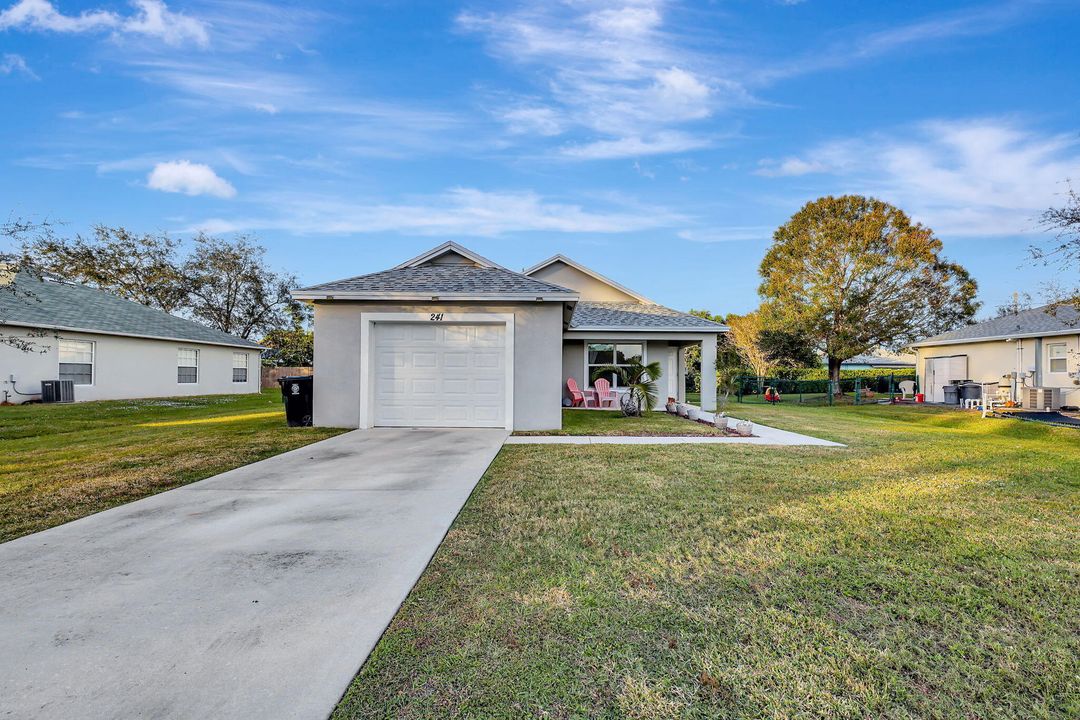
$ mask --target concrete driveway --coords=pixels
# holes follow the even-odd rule
[[[501,430],[380,429],[356,431],[171,491],[0,545],[0,717],[159,718],[326,718],[435,551],[448,528],[507,435]]]

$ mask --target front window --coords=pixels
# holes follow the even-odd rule
[[[193,384],[198,382],[198,358],[199,352],[197,349],[181,348],[178,351],[178,363],[177,382],[181,384]]]
[[[1049,371],[1053,373],[1063,373],[1067,372],[1067,347],[1065,343],[1058,343],[1048,345]]]
[[[63,340],[59,340],[59,379],[64,380],[72,380],[75,385],[93,385],[94,354],[94,345],[93,341],[71,340]]]
[[[591,385],[594,371],[601,367],[610,366],[626,366],[632,363],[644,363],[643,345],[639,343],[596,343],[587,345],[588,380]],[[615,373],[611,373],[609,378],[613,387],[618,387],[618,378]]]
[[[246,383],[248,375],[248,353],[233,353],[232,376],[233,383]]]

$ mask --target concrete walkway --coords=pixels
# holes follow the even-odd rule
[[[678,436],[568,436],[564,435],[534,436],[512,436],[506,440],[507,444],[604,444],[627,445],[717,444],[745,444],[779,446],[800,446],[845,447],[847,445],[754,423],[752,437]],[[730,421],[732,426],[739,421],[732,417]]]
[[[171,491],[0,545],[0,718],[326,718],[439,545],[450,524],[507,436],[503,430],[384,429],[353,432]]]

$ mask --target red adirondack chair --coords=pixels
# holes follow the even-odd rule
[[[604,378],[597,378],[594,382],[594,387],[599,407],[604,407],[606,402],[609,407],[614,407],[617,394],[611,390],[610,381]]]
[[[572,403],[572,407],[589,406],[589,404],[594,402],[593,398],[582,392],[574,378],[568,378],[566,382],[567,388],[571,395]]]

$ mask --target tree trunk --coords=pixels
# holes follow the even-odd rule
[[[837,396],[842,394],[840,383],[840,372],[842,360],[829,355],[828,360],[829,379],[834,383],[834,391]]]

